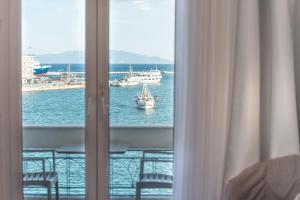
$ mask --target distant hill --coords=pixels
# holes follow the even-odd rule
[[[110,62],[113,64],[120,64],[124,63],[129,64],[127,63],[134,64],[150,64],[148,63],[155,64],[169,64],[173,63],[172,61],[158,57],[152,56],[154,57],[142,55],[141,54],[133,53],[122,51],[112,50],[110,53]]]
[[[84,63],[85,57],[84,52],[78,51],[69,51],[67,52],[55,54],[50,54],[36,55],[38,59],[41,63],[54,64],[80,64]]]
[[[112,50],[110,53],[110,63],[115,64],[150,64],[148,63],[155,64],[169,64],[173,63],[172,61],[158,57],[152,57],[139,54],[122,51]],[[69,52],[65,52],[57,54],[51,54],[37,55],[37,57],[41,63],[54,64],[80,64],[84,63],[85,57],[85,56],[84,52],[80,51],[67,51]]]

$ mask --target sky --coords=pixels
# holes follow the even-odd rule
[[[173,60],[174,56],[175,15],[175,0],[110,0],[110,33],[109,35],[110,39],[109,43],[112,50],[118,50],[141,54],[148,56],[156,56],[167,59]],[[85,45],[85,0],[23,0],[22,15],[22,28],[23,54],[54,54],[69,51],[84,51]]]

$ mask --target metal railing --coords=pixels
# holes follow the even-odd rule
[[[85,155],[83,154],[58,153],[54,150],[40,149],[32,149],[24,151],[23,156],[25,158],[42,158],[46,160],[46,171],[56,169],[54,170],[58,173],[60,194],[63,196],[85,196]],[[110,192],[110,196],[135,196],[135,191],[136,183],[139,179],[141,167],[141,159],[146,157],[145,151],[142,150],[138,151],[128,151],[123,154],[110,153],[110,183],[109,188]],[[155,162],[156,158],[151,155],[151,152],[147,151],[148,155],[154,162],[149,162],[148,166],[144,166],[148,170],[161,171],[165,173],[172,174],[173,172],[173,165],[159,165]],[[165,189],[154,189],[152,190],[145,190],[143,195],[154,196],[171,196],[172,191]],[[46,195],[46,191],[42,188],[24,188],[24,195]],[[23,168],[23,172],[33,172],[40,167],[38,163],[29,164],[24,161]],[[165,159],[173,159],[173,154],[168,151],[169,153]],[[164,157],[167,154],[161,154],[160,159]],[[156,153],[155,155],[160,155]]]

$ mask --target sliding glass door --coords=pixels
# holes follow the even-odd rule
[[[69,199],[76,198],[84,199],[86,191],[85,176],[86,172],[85,157],[85,127],[86,111],[85,92],[86,78],[85,73],[86,69],[85,62],[85,22],[86,18],[85,9],[86,0],[22,0],[22,102],[23,124],[23,175],[24,197],[29,199],[38,198],[65,198]]]
[[[110,40],[109,86],[110,113],[109,117],[110,129],[110,199],[118,198],[123,199],[170,199],[172,195],[173,179],[173,147],[174,81],[174,75],[175,71],[174,64],[175,8],[175,0],[110,0],[110,15],[109,24],[110,30],[109,34]]]
[[[175,0],[22,0],[22,97],[24,198],[29,199],[87,199],[91,200],[122,199],[170,199],[172,195],[173,179],[173,154],[174,70]]]

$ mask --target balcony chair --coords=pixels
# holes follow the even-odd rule
[[[232,179],[227,183],[225,193],[225,200],[294,200],[298,199],[300,191],[300,155],[292,155],[271,160],[259,163],[247,169],[242,172],[236,177]]]
[[[149,162],[158,163],[173,163],[173,160],[160,158],[145,158],[145,154],[148,153],[170,154],[172,153],[168,153],[159,151],[144,151],[143,156],[141,160],[140,167],[140,173],[138,182],[136,184],[136,200],[141,200],[141,193],[142,189],[164,188],[170,188],[170,190],[173,186],[173,176],[161,173],[154,172],[150,173],[145,173],[145,163]]]
[[[59,200],[59,191],[58,176],[56,172],[55,173],[55,168],[53,165],[53,171],[49,172],[46,172],[45,167],[45,159],[41,158],[23,158],[24,162],[41,162],[42,164],[42,172],[37,172],[23,173],[23,185],[26,186],[39,186],[47,188],[47,194],[48,200],[51,200],[51,186],[54,185],[55,185],[56,198],[54,199]]]

